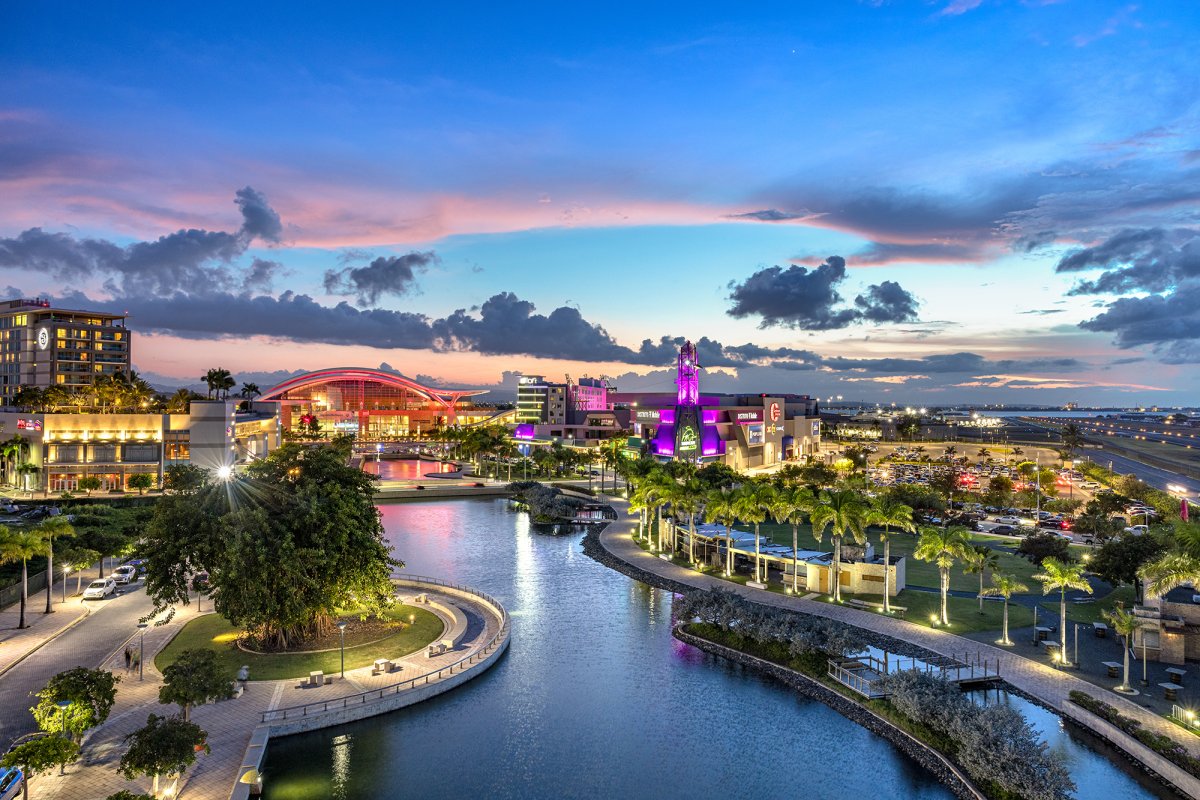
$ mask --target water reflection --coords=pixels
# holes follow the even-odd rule
[[[582,555],[578,537],[534,534],[523,514],[508,510],[503,500],[393,504],[382,508],[389,537],[413,574],[435,575],[474,585],[498,597],[514,615],[513,643],[501,662],[479,678],[431,701],[383,717],[272,742],[266,766],[265,792],[268,800],[320,798],[480,797],[521,799],[594,798],[806,797],[814,799],[855,797],[949,799],[952,794],[892,746],[823,705],[805,699],[757,673],[679,643],[670,634],[670,594],[645,587]],[[338,737],[350,737],[342,775],[335,751]]]

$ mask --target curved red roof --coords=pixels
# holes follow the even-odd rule
[[[462,398],[484,394],[488,390],[449,390],[425,386],[396,373],[367,368],[332,368],[307,373],[286,380],[264,392],[258,399],[263,401],[280,400],[289,391],[335,381],[362,381],[373,382],[410,390],[450,409]]]

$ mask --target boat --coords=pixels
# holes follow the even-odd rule
[[[24,777],[21,769],[15,768],[0,768],[0,800],[13,800],[18,797],[21,791]]]

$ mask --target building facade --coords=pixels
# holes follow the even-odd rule
[[[615,389],[609,386],[606,380],[586,377],[564,383],[547,382],[541,375],[529,375],[518,378],[516,423],[555,425],[582,425],[590,412],[609,411],[613,408],[610,395]]]
[[[487,390],[448,390],[424,385],[395,373],[366,368],[331,368],[297,376],[265,391],[259,400],[279,402],[281,422],[286,429],[296,429],[304,422],[314,419],[323,434],[347,433],[367,442],[419,436],[439,428],[472,425],[487,421],[498,413],[492,408],[477,408],[469,399]]]
[[[124,315],[56,308],[46,301],[18,299],[0,303],[0,400],[8,406],[21,385],[46,389],[53,386],[72,388],[92,385],[98,375],[110,375],[120,370],[128,373],[131,365],[131,342]]]
[[[130,490],[129,479],[136,474],[151,474],[155,486],[161,486],[164,469],[177,464],[192,464],[212,471],[262,458],[281,444],[281,429],[276,404],[254,402],[247,411],[236,411],[237,401],[193,401],[188,414],[29,414],[12,412],[0,414],[0,428],[6,438],[15,434],[26,441],[26,460],[32,469],[15,480],[19,489],[57,493],[79,491],[79,482],[86,477],[98,478],[101,491]]]

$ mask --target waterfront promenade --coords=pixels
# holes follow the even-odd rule
[[[447,636],[456,626],[455,616],[447,611],[456,605],[466,618],[459,646],[440,655],[427,657],[425,648],[393,660],[401,666],[398,671],[373,675],[371,666],[346,671],[344,680],[335,675],[325,686],[301,688],[299,678],[270,681],[250,681],[241,697],[193,708],[190,718],[208,733],[211,753],[200,757],[175,788],[175,795],[200,800],[224,800],[249,787],[236,787],[252,738],[265,742],[270,725],[263,725],[264,714],[281,715],[286,708],[306,705],[314,709],[306,715],[305,730],[325,727],[345,721],[341,715],[319,711],[324,704],[337,708],[346,697],[353,697],[360,718],[393,709],[405,691],[385,693],[390,702],[376,697],[376,692],[423,676],[414,699],[422,699],[438,692],[435,684],[444,681],[447,689],[461,682],[467,672],[483,672],[495,658],[476,658],[471,666],[446,676],[438,671],[482,654],[489,645],[497,656],[503,649],[495,641],[508,619],[498,617],[482,602],[465,601],[463,592],[398,577],[398,597],[409,603],[417,593],[428,594],[431,603],[426,607],[443,621]],[[145,724],[148,714],[178,714],[178,706],[157,703],[161,678],[153,659],[185,624],[198,616],[193,607],[180,609],[169,624],[146,630],[144,680],[139,681],[136,671],[126,671],[123,659],[124,641],[100,664],[120,677],[116,703],[108,720],[85,737],[81,760],[67,767],[66,776],[40,775],[30,783],[30,797],[36,800],[95,800],[124,788],[147,792],[151,780],[144,778],[132,784],[116,773],[126,736]],[[137,647],[136,635],[129,642]]]
[[[999,666],[1000,676],[1015,688],[1098,732],[1189,796],[1200,797],[1200,781],[1164,759],[1131,737],[1068,702],[1070,692],[1078,689],[1117,707],[1124,715],[1138,720],[1145,728],[1170,737],[1186,748],[1193,756],[1200,757],[1200,739],[1122,696],[1047,665],[1018,655],[1000,647],[974,641],[949,632],[925,627],[896,618],[818,600],[779,594],[749,587],[682,567],[643,550],[634,539],[637,517],[630,513],[626,502],[609,497],[609,502],[618,514],[618,519],[599,534],[600,544],[608,553],[638,570],[693,588],[731,590],[755,602],[841,621],[859,628],[911,643],[932,652],[949,657],[971,654]]]

